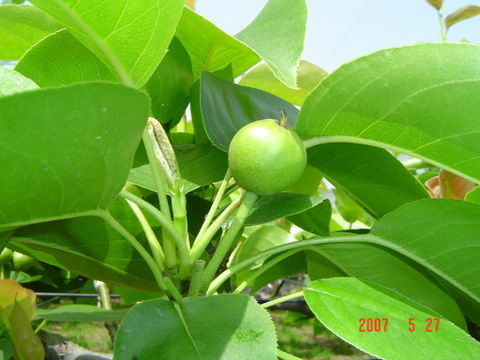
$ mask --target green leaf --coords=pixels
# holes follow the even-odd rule
[[[0,191],[0,201],[2,208],[0,219],[0,227],[19,226],[44,221],[76,216],[108,207],[124,185],[148,115],[149,101],[145,94],[134,89],[110,83],[83,83],[59,88],[40,89],[0,98],[0,146],[3,174],[0,178],[0,187],[6,191]]]
[[[174,148],[180,173],[184,180],[185,192],[187,193],[200,187],[205,186],[223,179],[228,168],[227,155],[213,146],[209,145],[203,145],[199,146],[193,145],[188,145]],[[143,165],[131,170],[128,180],[129,182],[152,191],[156,191],[156,187],[150,167],[150,165]]]
[[[378,218],[404,204],[413,201],[429,197],[428,193],[418,181],[398,160],[385,150],[359,144],[338,143],[316,145],[308,150],[308,164],[319,170],[332,184],[341,189],[374,217]]]
[[[30,90],[39,89],[36,83],[16,71],[12,70],[2,67],[0,67],[0,80],[1,78],[0,87],[0,97]]]
[[[37,8],[29,5],[18,5],[16,6],[0,6],[0,58],[3,60],[18,60],[31,47],[44,37],[64,27],[54,19]]]
[[[307,15],[305,0],[270,0],[255,20],[235,37],[229,35],[190,9],[185,6],[176,34],[191,56],[193,71],[196,77],[200,77],[201,70],[206,70],[212,73],[219,71],[230,65],[234,77],[241,75],[262,59],[267,63],[277,77],[288,86],[296,87],[295,77],[297,68],[303,48],[305,34]]]
[[[335,206],[338,211],[344,220],[351,224],[358,220],[363,213],[363,209],[355,202],[350,198],[342,191],[338,189],[332,189],[333,193],[335,196]]]
[[[269,0],[263,9],[249,25],[235,36],[255,51],[266,63],[278,79],[291,88],[297,88],[296,74],[304,46],[307,18],[308,18],[306,0]]]
[[[445,24],[447,28],[447,29],[453,25],[454,24],[466,19],[476,16],[480,14],[480,6],[470,5],[469,6],[465,6],[458,9],[449,15],[445,18]]]
[[[242,77],[239,83],[241,85],[255,88],[269,92],[295,105],[300,106],[302,105],[305,98],[319,83],[328,73],[319,67],[313,64],[303,60],[301,60],[297,72],[297,85],[298,89],[294,89],[290,88],[277,79],[266,63],[262,63],[253,68]]]
[[[440,10],[442,8],[444,0],[426,0],[427,2],[438,10]]]
[[[308,262],[309,266],[309,274],[313,280],[333,276],[349,276],[373,282],[378,285],[388,287],[418,303],[429,308],[460,327],[466,329],[465,319],[457,304],[446,291],[444,287],[433,280],[431,275],[426,272],[423,264],[417,264],[408,257],[403,256],[387,248],[372,244],[342,242],[344,243],[324,245],[316,248],[315,255],[313,251],[309,252]],[[338,265],[342,272],[338,274]]]
[[[233,264],[240,262],[261,251],[270,248],[280,245],[295,241],[295,238],[287,231],[276,225],[269,225],[260,227],[251,234],[248,237],[241,245],[235,257]],[[259,265],[263,263],[263,259],[252,263],[252,267]]]
[[[451,358],[474,359],[480,357],[480,344],[462,330],[430,310],[391,290],[371,283],[351,278],[335,278],[312,282],[304,292],[306,301],[319,320],[328,328],[340,337],[366,352],[375,356],[386,359],[408,360],[422,358],[428,359],[443,358]],[[379,326],[369,327],[366,319],[370,319]],[[409,331],[412,323],[416,325],[414,331]],[[365,319],[363,327],[361,319]],[[379,319],[376,323],[373,319]],[[435,346],[430,345],[435,342]]]
[[[330,236],[330,220],[332,212],[331,201],[325,200],[308,209],[297,214],[291,215],[286,218],[292,222],[292,223],[304,230],[317,235],[324,236]]]
[[[169,123],[170,128],[174,127],[180,120],[184,114],[189,102],[189,90],[193,82],[193,77],[189,55],[178,39],[174,37],[170,45],[167,53],[153,75],[146,84],[145,88],[152,99],[152,109],[153,117],[163,124]]]
[[[240,41],[229,35],[207,20],[190,9],[185,7],[181,18],[178,24],[175,35],[182,43],[190,55],[191,59],[193,72],[197,80],[199,78],[202,70],[206,70],[212,73],[221,70],[229,65],[231,66],[234,77],[239,76],[261,60],[259,56],[251,49]]]
[[[122,321],[129,309],[111,310],[104,309],[97,306],[83,305],[63,305],[59,308],[47,309],[38,309],[36,312],[36,317],[50,321],[75,322],[86,322],[109,321]]]
[[[100,218],[91,216],[85,216],[76,218],[32,225],[18,229],[15,233],[9,244],[12,249],[19,250],[30,255],[40,261],[63,268],[89,278],[94,278],[112,284],[124,286],[147,291],[159,291],[151,271],[141,257],[127,241]],[[145,248],[149,247],[142,228],[126,202],[121,198],[117,198],[109,209],[112,216],[138,240]],[[146,213],[147,220],[159,236],[159,223]]]
[[[479,139],[480,124],[476,119],[480,118],[480,112],[475,95],[480,85],[480,45],[444,43],[439,44],[425,43],[405,47],[386,49],[358,59],[342,66],[323,80],[317,88],[309,94],[300,113],[296,129],[308,146],[328,142],[348,142],[368,144],[404,153],[424,160],[475,182],[480,182],[480,143]]]
[[[300,213],[316,206],[321,203],[328,203],[328,200],[322,197],[316,196],[311,196],[286,192],[282,192],[274,195],[263,197],[258,201],[257,201],[245,222],[246,225],[255,225],[270,222],[285,217]]]
[[[226,81],[204,71],[200,83],[200,97],[201,111],[206,132],[213,144],[224,151],[227,151],[230,141],[238,130],[245,125],[253,121],[269,118],[280,119],[280,109],[286,110],[288,117],[288,124],[292,127],[294,127],[298,110],[291,104],[269,93],[256,89],[245,87]]]
[[[393,212],[386,215],[375,223],[371,231],[371,235],[382,239],[392,244],[391,248],[407,256],[411,259],[425,266],[437,276],[451,286],[458,295],[470,299],[478,305],[480,301],[480,289],[477,278],[480,261],[480,254],[477,250],[480,233],[480,205],[465,201],[449,199],[426,199],[404,205]],[[471,319],[480,318],[465,307],[461,309],[468,314]]]
[[[79,41],[66,30],[62,30],[46,37],[30,49],[15,66],[15,70],[21,73],[25,76],[33,80],[41,87],[52,86],[65,85],[77,82],[102,80],[106,81],[119,82],[119,78],[97,57]]]
[[[480,188],[478,187],[472,190],[473,191],[468,192],[465,198],[466,201],[474,202],[475,203],[480,204]]]
[[[157,67],[164,56],[175,31],[176,26],[180,18],[184,4],[184,0],[150,0],[142,2],[133,2],[126,0],[121,0],[113,2],[99,2],[95,0],[63,0],[54,2],[47,0],[34,0],[33,3],[41,9],[67,26],[74,36],[117,73],[125,84],[134,85],[139,87],[146,83]]]
[[[276,359],[276,338],[273,324],[267,312],[259,306],[251,296],[236,294],[221,294],[215,296],[207,297],[185,298],[177,305],[161,299],[144,302],[133,307],[124,320],[117,334],[114,352],[115,359],[122,360],[130,360],[134,357],[149,359],[157,358],[160,353],[163,359],[212,359],[265,360]]]

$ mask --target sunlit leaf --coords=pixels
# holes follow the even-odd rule
[[[447,28],[451,27],[454,24],[466,19],[476,16],[480,14],[480,6],[470,5],[468,6],[462,7],[458,9],[449,15],[445,18],[445,24]]]
[[[0,58],[3,60],[17,60],[31,47],[44,37],[51,33],[65,27],[57,21],[34,6],[26,5],[18,5],[16,6],[0,6]]]
[[[322,79],[328,75],[326,71],[315,65],[301,59],[297,72],[297,85],[298,89],[292,89],[283,84],[273,73],[266,63],[263,63],[253,68],[242,77],[239,83],[241,85],[255,88],[267,91],[295,105],[301,106],[308,93],[315,88]]]
[[[133,2],[126,0],[111,2],[99,2],[95,0],[63,0],[54,2],[47,0],[34,0],[32,3],[65,25],[72,33],[77,38],[121,78],[123,82],[129,84],[133,81],[133,85],[140,86],[146,83],[164,56],[174,33],[178,21],[181,15],[185,0],[151,0],[139,2]]]
[[[12,70],[2,67],[0,67],[0,96],[11,95],[15,93],[20,92],[31,90],[38,89],[38,87],[36,83],[30,79],[24,76],[16,71]]]
[[[426,0],[427,2],[438,10],[440,10],[442,8],[444,0]]]
[[[106,81],[119,82],[120,80],[106,65],[69,32],[66,30],[62,30],[46,37],[32,47],[20,60],[15,66],[15,70],[27,77],[35,81],[40,87],[64,85],[78,82],[103,80]]]

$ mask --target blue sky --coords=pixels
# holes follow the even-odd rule
[[[330,72],[342,64],[361,56],[383,48],[413,44],[419,42],[440,41],[438,18],[436,10],[424,0],[307,0],[309,11],[309,19],[307,37],[303,58],[321,67]],[[261,10],[268,0],[197,0],[196,11],[228,33],[233,35],[245,27]],[[452,26],[448,34],[448,41],[456,41],[465,38],[474,43],[480,43],[480,15]],[[445,13],[448,14],[458,8],[467,5],[480,5],[480,0],[445,0]]]

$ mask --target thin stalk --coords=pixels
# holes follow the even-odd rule
[[[127,240],[143,258],[151,270],[159,287],[162,291],[167,292],[167,287],[163,279],[162,273],[157,265],[155,261],[132,234],[127,230],[108,212],[101,214],[102,218],[115,230]]]
[[[440,28],[441,42],[446,42],[447,40],[447,30],[445,26],[445,24],[443,12],[443,3],[440,9],[438,9],[438,12],[439,22]]]
[[[154,259],[157,264],[160,268],[162,272],[165,270],[164,259],[164,254],[160,244],[152,228],[145,217],[139,206],[130,200],[125,199],[137,218],[147,238]]]
[[[337,238],[322,238],[320,239],[316,238],[306,240],[298,241],[274,247],[260,252],[243,261],[239,262],[223,272],[212,281],[206,293],[207,296],[212,294],[231,276],[255,262],[264,258],[283,252],[296,249],[295,252],[302,251],[308,248],[315,250],[315,245],[329,244],[343,242]],[[376,243],[385,246],[385,243],[380,241],[374,241],[370,238],[366,238],[362,236],[350,236],[347,242],[357,242]]]
[[[282,297],[277,298],[265,303],[260,305],[260,306],[264,308],[268,308],[275,305],[291,300],[301,298],[303,297],[303,291],[298,292],[292,293]]]
[[[187,269],[180,268],[181,272],[189,272],[190,263],[189,258],[189,252],[184,240],[172,223],[172,222],[165,217],[165,215],[152,205],[144,200],[133,194],[123,189],[120,193],[121,196],[133,202],[143,209],[150,213],[154,217],[159,221],[164,229],[168,232],[175,242],[178,248],[178,252],[180,264]]]
[[[201,236],[197,236],[197,238],[194,243],[190,252],[190,261],[194,261],[198,260],[209,243],[215,234],[221,227],[225,222],[242,203],[243,199],[243,196],[240,196],[232,202],[213,222],[204,232]]]
[[[155,183],[161,212],[171,221],[170,208],[165,190],[165,186],[162,174],[162,172],[154,151],[154,146],[148,130],[148,125],[147,125],[142,136],[144,144],[149,161],[152,173]],[[168,270],[175,272],[177,261],[175,242],[169,232],[163,229],[162,232],[163,247],[165,256],[165,265]]]
[[[194,263],[192,270],[191,280],[188,295],[188,297],[197,297],[200,290],[202,278],[205,266],[205,261],[201,260],[199,260]]]
[[[171,296],[177,303],[181,301],[182,299],[182,297],[180,293],[171,280],[170,276],[166,278],[164,278],[165,284]]]
[[[231,247],[236,238],[258,197],[256,193],[249,191],[244,192],[243,200],[238,210],[230,227],[225,234],[222,239],[220,239],[218,247],[214,255],[208,264],[205,270],[202,282],[202,289],[208,287],[218,269]]]
[[[263,273],[283,260],[298,252],[297,248],[292,250],[286,251],[280,254],[266,263],[263,264],[257,269],[244,281],[232,292],[234,293],[241,293],[248,285],[250,283],[261,274]]]
[[[94,284],[95,284],[95,288],[99,296],[100,300],[101,307],[108,310],[112,310],[112,306],[110,294],[110,291],[106,283],[105,283],[101,281],[95,281]]]
[[[230,169],[228,169],[221,184],[210,209],[206,216],[201,228],[197,236],[193,246],[194,246],[198,239],[201,239],[203,235],[207,229],[210,225],[212,221],[220,203],[223,198],[226,189],[231,175]]]

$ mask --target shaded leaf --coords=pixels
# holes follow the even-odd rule
[[[63,305],[59,308],[45,309],[37,309],[37,318],[44,319],[50,321],[75,322],[86,322],[109,321],[122,321],[129,309],[111,310],[104,309],[97,306],[83,305],[74,304],[72,305]]]
[[[304,230],[317,235],[324,236],[330,236],[330,221],[332,210],[331,206],[330,201],[324,200],[312,207],[301,212],[287,217],[292,223]]]
[[[480,182],[480,124],[477,120],[480,116],[480,109],[477,105],[476,94],[480,88],[480,45],[444,43],[437,44],[425,43],[409,46],[382,50],[343,65],[323,80],[317,88],[309,94],[300,112],[296,128],[299,135],[306,140],[306,146],[329,142],[346,142],[361,143],[385,148],[419,158],[475,182]]]
[[[0,227],[17,226],[67,217],[107,208],[124,185],[148,115],[149,101],[144,93],[122,85],[106,83],[84,83],[58,88],[46,88],[0,98],[0,141],[3,175],[0,179],[0,188],[9,190],[0,192],[0,201],[2,208],[0,215]]]
[[[51,33],[63,28],[64,26],[47,14],[35,7],[30,5],[19,5],[15,6],[0,6],[0,59],[5,60],[19,60],[26,51],[44,37]]]
[[[409,360],[415,358],[459,358],[472,359],[480,356],[480,344],[465,332],[430,310],[391,290],[365,281],[361,281],[353,278],[335,278],[312,282],[304,292],[308,304],[317,317],[324,325],[346,341],[353,343],[362,350],[377,357],[388,359]],[[370,327],[366,324],[362,327],[362,319],[378,319],[379,326]],[[430,327],[427,319],[438,319],[438,329],[436,320],[431,320]],[[410,332],[412,321],[415,326],[415,330]],[[432,340],[437,346],[431,346]]]
[[[159,299],[144,302],[135,306],[126,316],[118,332],[114,352],[115,359],[123,360],[130,360],[134,357],[150,359],[155,358],[161,353],[163,358],[174,359],[226,359],[265,360],[276,359],[276,338],[273,324],[267,312],[259,306],[251,296],[236,294],[221,294],[215,296],[191,298],[185,298],[176,306],[171,302]],[[145,317],[151,320],[145,323]]]
[[[152,109],[153,117],[163,124],[169,123],[170,128],[174,127],[180,120],[184,114],[189,102],[189,90],[193,82],[193,76],[191,68],[191,64],[189,56],[185,49],[178,39],[174,37],[171,42],[167,53],[160,64],[146,84],[145,88],[152,99]]]
[[[126,240],[100,218],[91,216],[85,216],[76,218],[32,225],[18,229],[8,245],[13,249],[20,250],[43,262],[62,268],[89,278],[93,278],[109,283],[147,291],[159,292],[159,290],[151,271],[143,259]],[[146,248],[150,248],[140,224],[125,201],[118,197],[109,209],[112,216]],[[159,223],[146,213],[147,219],[159,237]]]
[[[52,86],[65,85],[77,82],[102,80],[106,81],[119,82],[119,78],[97,57],[79,41],[67,30],[63,30],[47,36],[30,49],[15,66],[15,70],[21,73],[25,76],[33,80],[41,87]]]
[[[187,145],[174,148],[180,172],[184,181],[185,190],[187,193],[200,187],[205,186],[223,179],[228,167],[227,155],[223,152],[211,145],[203,145],[199,146],[193,145]],[[156,187],[150,167],[150,165],[143,165],[131,170],[128,180],[131,183],[156,192]]]
[[[311,196],[286,192],[282,192],[274,195],[263,197],[257,201],[245,222],[246,225],[255,225],[270,222],[285,217],[300,213],[317,205],[324,202],[329,202],[325,198],[317,196]]]
[[[144,85],[153,73],[164,56],[175,31],[176,26],[180,18],[185,1],[181,0],[150,0],[143,2],[131,2],[127,0],[123,0],[112,2],[99,2],[95,0],[65,0],[54,2],[47,0],[33,0],[34,4],[53,17],[67,26],[74,36],[79,40],[97,56],[109,67],[117,73],[124,83],[133,82],[137,86]]]
[[[466,19],[476,16],[480,14],[480,6],[470,5],[469,6],[465,6],[458,9],[449,15],[445,18],[445,24],[447,28],[451,27],[454,24]]]
[[[238,130],[245,125],[253,121],[269,118],[280,119],[280,109],[286,110],[288,117],[288,124],[293,128],[295,124],[296,118],[298,111],[293,105],[269,93],[259,90],[234,84],[219,78],[207,72],[203,72],[200,84],[200,97],[201,111],[206,132],[212,143],[223,151],[227,151],[230,141]]]
[[[376,218],[380,217],[405,203],[429,197],[427,191],[418,181],[398,160],[385,150],[359,144],[339,143],[316,145],[307,151],[308,157],[308,164],[319,170],[330,182],[343,191],[351,198],[355,200],[360,206]]]
[[[293,89],[288,87],[278,80],[266,63],[261,63],[247,72],[241,79],[239,83],[241,85],[260,89],[271,93],[297,106],[301,106],[308,93],[315,88],[322,79],[328,75],[328,73],[319,67],[313,64],[303,60],[301,60],[297,71],[297,85],[298,89]]]

